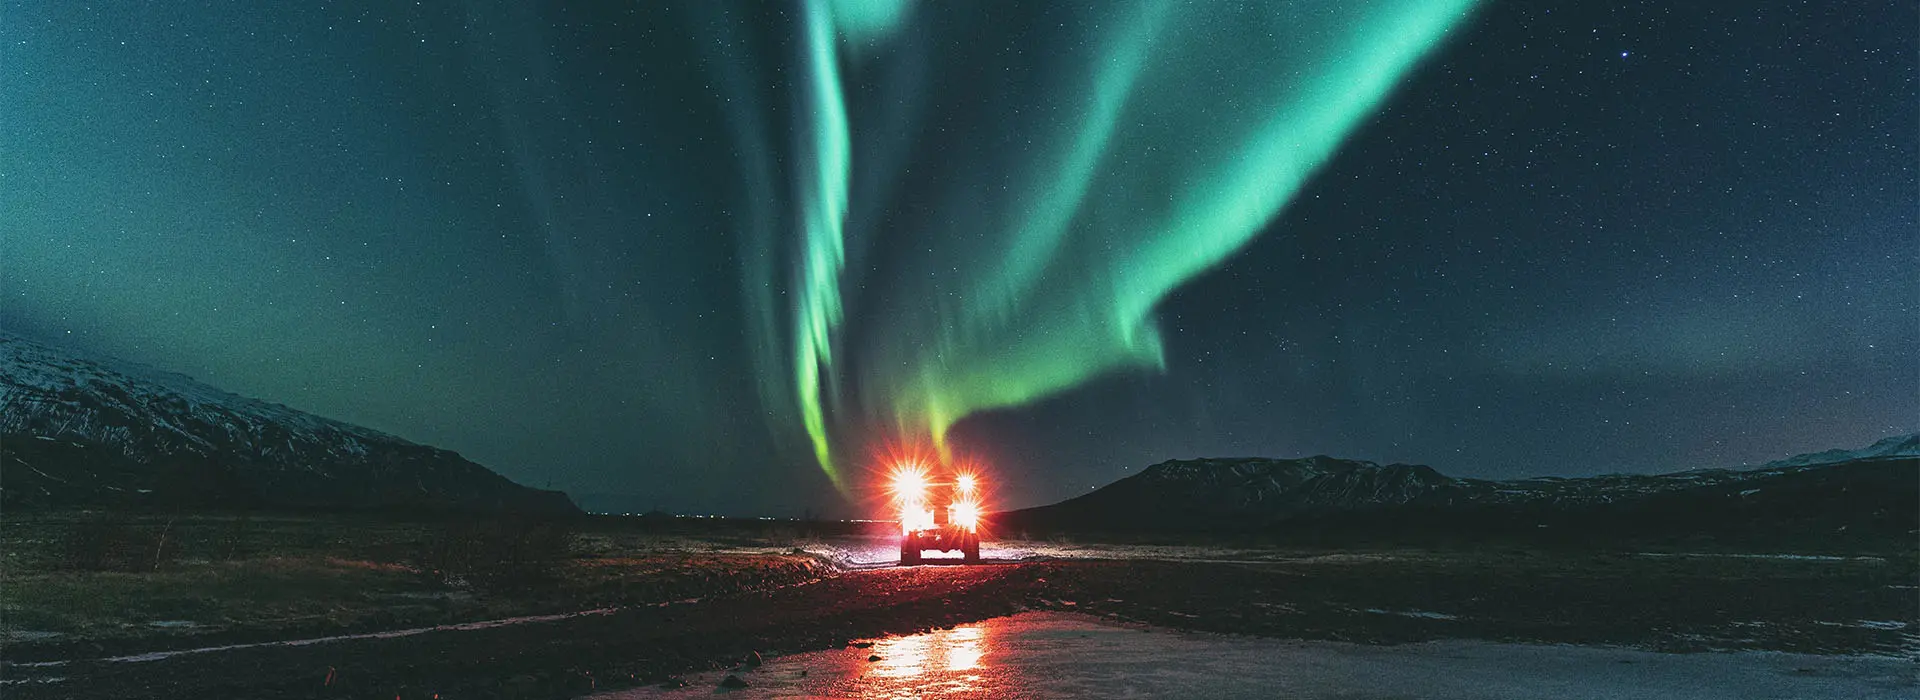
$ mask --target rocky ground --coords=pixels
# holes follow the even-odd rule
[[[247,697],[559,698],[643,684],[677,683],[683,676],[780,654],[842,647],[854,640],[940,628],[1028,610],[1075,611],[1147,626],[1289,638],[1391,643],[1447,638],[1622,645],[1665,651],[1769,649],[1830,654],[1915,655],[1920,648],[1915,561],[1897,556],[1794,558],[1514,552],[1326,554],[1257,562],[1045,559],[962,566],[878,567],[679,600],[629,605],[571,616],[301,644],[257,644],[217,650],[116,658],[62,655],[73,647],[10,646],[3,671],[8,698]],[[192,646],[177,638],[164,647]]]

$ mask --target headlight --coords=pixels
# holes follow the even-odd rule
[[[893,478],[893,488],[897,497],[903,502],[914,502],[924,500],[927,487],[926,476],[924,472],[919,469],[917,465],[905,464],[896,468]]]
[[[899,504],[899,519],[903,534],[916,530],[932,529],[933,525],[933,515],[927,504],[927,492],[929,487],[926,474],[918,464],[909,462],[896,466],[891,482],[895,497]]]
[[[968,530],[973,531],[977,530],[980,513],[978,504],[971,501],[961,501],[952,506],[951,514],[952,520],[955,524]]]

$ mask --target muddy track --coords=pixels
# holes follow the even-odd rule
[[[1281,637],[1391,643],[1453,637],[1551,642],[1623,644],[1663,650],[1759,648],[1826,653],[1898,653],[1912,642],[1910,629],[1853,628],[1835,621],[1915,618],[1905,590],[1886,590],[1884,574],[1784,577],[1756,584],[1750,577],[1713,577],[1688,569],[1608,573],[1514,570],[1382,570],[1372,567],[1283,567],[1134,561],[1048,561],[966,567],[930,566],[853,571],[803,585],[509,625],[433,630],[397,637],[366,637],[303,645],[260,645],[134,661],[98,659],[5,668],[6,697],[89,698],[353,697],[556,698],[667,680],[678,674],[727,667],[754,651],[763,656],[844,646],[850,640],[950,626],[1031,609],[1071,610],[1154,626]]]

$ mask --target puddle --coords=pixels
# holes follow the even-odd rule
[[[1026,613],[923,634],[874,640],[871,647],[806,653],[771,659],[759,669],[738,672],[748,688],[720,689],[724,671],[692,676],[684,689],[640,688],[592,696],[604,700],[711,697],[717,694],[751,698],[920,698],[1187,697],[1226,698],[1626,698],[1785,698],[1910,699],[1920,687],[1912,661],[1880,657],[1840,657],[1761,652],[1666,654],[1618,648],[1506,644],[1462,640],[1394,646],[1288,641],[1151,631],[1108,624],[1087,616],[1052,613]]]

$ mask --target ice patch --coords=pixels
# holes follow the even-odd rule
[[[12,679],[0,679],[0,686],[15,685],[49,685],[63,682],[67,679],[64,677],[40,677],[38,678]]]
[[[1858,620],[1850,622],[1816,621],[1816,624],[1823,626],[1883,630],[1900,630],[1909,627],[1908,622],[1888,620]]]
[[[1634,556],[1657,558],[1720,558],[1836,562],[1849,561],[1872,562],[1884,562],[1885,558],[1869,556],[1856,556],[1850,557],[1826,555],[1774,554],[1703,553],[1671,553],[1637,552]]]
[[[1384,614],[1423,619],[1444,620],[1457,620],[1457,616],[1448,614],[1428,611],[1408,610],[1402,611],[1368,608],[1363,611],[1375,614]]]
[[[0,637],[12,642],[30,642],[41,641],[63,637],[65,634],[60,632],[29,630],[9,630],[0,635]]]

